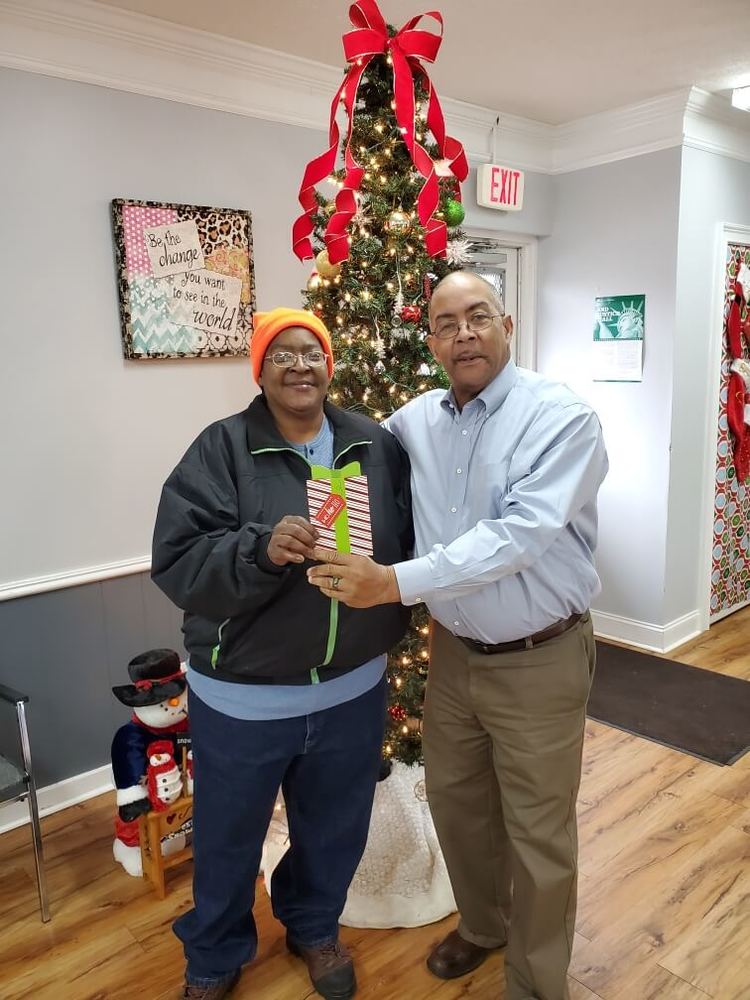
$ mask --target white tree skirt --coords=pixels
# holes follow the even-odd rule
[[[340,922],[347,926],[363,928],[411,927],[436,922],[456,910],[454,897],[426,799],[423,767],[394,762],[390,776],[377,784],[366,850],[351,885]],[[288,847],[288,831],[283,807],[275,812],[263,850],[262,866],[266,888],[269,893],[271,874]]]

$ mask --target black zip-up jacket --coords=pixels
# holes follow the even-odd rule
[[[279,568],[268,559],[267,548],[273,527],[285,514],[308,516],[306,482],[310,477],[310,464],[281,437],[262,394],[242,412],[212,424],[201,433],[164,484],[153,539],[152,579],[185,614],[183,630],[191,666],[200,672],[223,680],[253,683],[313,683],[344,674],[391,648],[406,632],[410,611],[398,603],[356,610],[327,598],[306,579],[307,562]],[[408,457],[393,436],[368,418],[325,403],[325,410],[334,431],[334,467],[339,468],[357,460],[368,477],[374,556],[378,563],[391,564],[408,558],[413,545]]]

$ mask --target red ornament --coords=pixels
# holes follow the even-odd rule
[[[388,711],[392,719],[397,722],[403,722],[407,717],[406,709],[399,705],[393,705],[388,708]]]
[[[400,316],[403,321],[417,323],[420,321],[422,315],[422,311],[420,307],[415,305],[405,305],[400,312]]]

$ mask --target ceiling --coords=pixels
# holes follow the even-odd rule
[[[445,20],[444,42],[431,75],[440,95],[555,125],[694,85],[715,93],[750,84],[750,0],[484,0],[441,0],[437,6]],[[350,26],[346,0],[152,0],[103,0],[107,5],[158,17],[178,24],[223,35],[333,66],[343,66],[341,36]],[[406,0],[380,0],[384,17],[398,27],[430,4]],[[433,19],[424,19],[419,26],[434,27]]]

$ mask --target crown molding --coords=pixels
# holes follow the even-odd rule
[[[750,163],[750,114],[732,106],[729,97],[721,97],[693,87],[690,92],[686,106],[684,130],[684,141],[685,145]]]
[[[493,161],[493,129],[500,118],[497,140],[497,154],[502,162],[511,162],[521,169],[550,174],[552,165],[552,151],[557,127],[441,96],[441,104],[445,115],[447,131],[463,143],[469,160],[475,165]]]
[[[341,77],[331,67],[224,37],[173,24],[157,18],[116,9],[88,0],[0,0],[0,65],[198,106],[316,129],[326,129],[327,117],[321,114],[326,99],[329,104]]]
[[[221,36],[169,23],[160,19],[105,6],[90,0],[0,0],[0,66],[47,75],[320,131],[327,132],[331,101],[342,79],[342,69]],[[448,130],[462,141],[472,162],[489,160],[489,140],[497,112],[448,98],[442,101]],[[551,127],[510,115],[502,121],[512,149],[503,152],[526,169],[548,172]]]
[[[342,69],[143,15],[106,6],[91,0],[0,0],[0,66],[11,68],[325,132],[333,95],[341,80]],[[498,157],[523,169],[548,174],[563,173],[685,144],[750,162],[750,114],[732,108],[728,99],[687,88],[658,98],[554,126],[502,113],[497,134]],[[449,98],[441,99],[449,132],[462,141],[472,164],[487,162],[493,157],[493,131],[499,112]]]
[[[562,173],[611,162],[681,145],[683,137],[683,119],[689,91],[685,89],[632,105],[580,118],[557,127],[553,151],[551,173]]]

